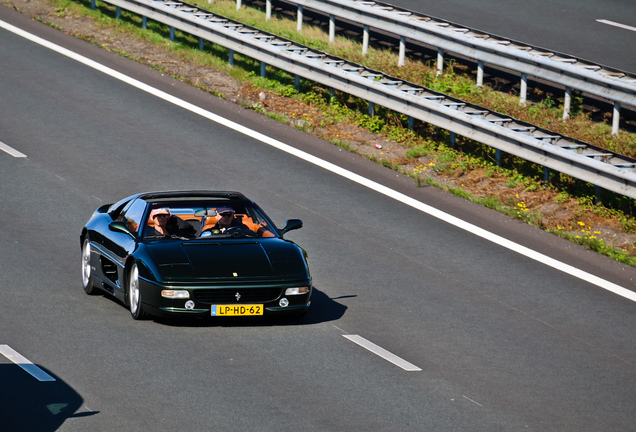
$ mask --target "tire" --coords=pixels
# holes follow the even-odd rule
[[[83,288],[86,294],[91,295],[95,295],[100,291],[96,286],[95,288],[92,275],[91,258],[91,253],[90,242],[87,236],[84,240],[82,248],[82,276]]]
[[[134,320],[140,320],[146,318],[147,315],[143,308],[141,295],[141,291],[139,285],[139,271],[136,263],[133,263],[128,273],[127,282],[128,299],[130,312]]]

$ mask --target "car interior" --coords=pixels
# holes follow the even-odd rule
[[[221,218],[215,208],[227,207],[226,205],[209,208],[190,208],[171,206],[161,204],[154,207],[150,214],[147,222],[148,226],[154,227],[156,221],[151,217],[154,215],[153,211],[160,208],[169,208],[172,217],[175,217],[194,228],[195,232],[197,233],[196,237],[200,237],[202,233],[211,230]],[[235,210],[235,217],[241,223],[245,225],[253,232],[255,237],[275,237],[274,231],[273,227],[268,226],[266,221],[260,219],[260,223],[254,220],[255,219],[246,213],[251,209],[240,208],[238,206]]]

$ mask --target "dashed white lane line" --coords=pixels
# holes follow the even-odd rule
[[[379,346],[358,335],[352,335],[348,334],[343,336],[362,347],[379,356],[403,369],[407,371],[421,371],[422,369],[403,359]]]
[[[462,397],[477,405],[481,407],[483,407],[483,405],[468,397],[464,395],[462,395]]]
[[[0,150],[4,151],[5,152],[14,157],[21,158],[27,157],[26,155],[22,153],[7,145],[0,141]]]
[[[51,376],[35,365],[23,356],[7,345],[0,345],[0,354],[4,355],[8,359],[20,367],[34,377],[40,381],[56,381],[56,379]]]
[[[548,266],[602,288],[632,301],[636,302],[636,292],[569,265],[514,242],[470,223],[364,177],[265,135],[166,93],[78,54],[0,20],[0,27],[104,73],[112,77],[182,108],[278,149],[373,190],[420,211],[470,233]]]
[[[596,21],[600,23],[606,24],[612,26],[628,30],[636,32],[636,27],[631,26],[623,24],[608,20],[604,19],[597,19]]]

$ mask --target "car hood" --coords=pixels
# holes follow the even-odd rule
[[[214,279],[231,279],[237,282],[245,279],[274,280],[282,280],[303,279],[308,277],[306,264],[301,249],[293,243],[280,239],[269,239],[258,241],[241,241],[237,240],[219,241],[159,242],[148,246],[155,263],[160,278],[166,281],[184,281]]]

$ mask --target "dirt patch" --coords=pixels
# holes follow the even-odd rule
[[[324,117],[321,111],[307,104],[258,89],[234,79],[226,73],[184,61],[175,54],[146,42],[135,39],[110,28],[98,25],[89,18],[77,16],[44,0],[7,0],[4,4],[23,14],[53,25],[60,30],[114,51],[126,53],[143,64],[160,68],[165,72],[235,103],[273,114],[293,126],[330,141],[344,143],[351,150],[360,155],[390,166],[415,177],[414,187],[429,178],[447,187],[460,188],[476,197],[496,197],[499,202],[511,208],[515,218],[542,225],[548,229],[567,231],[582,237],[603,239],[608,246],[635,255],[636,234],[624,232],[619,218],[599,214],[590,209],[581,208],[575,200],[563,200],[552,190],[539,188],[528,190],[525,186],[513,184],[501,174],[490,173],[485,169],[474,169],[469,172],[440,170],[440,164],[426,157],[406,159],[408,147],[349,123],[341,121],[335,122]]]

